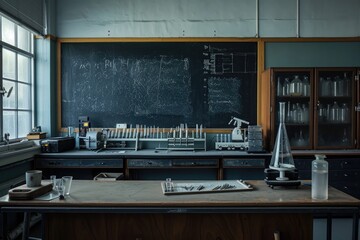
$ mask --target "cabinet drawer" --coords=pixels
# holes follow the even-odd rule
[[[256,159],[250,158],[248,159],[223,159],[223,167],[226,168],[265,168],[265,159]]]
[[[337,181],[356,182],[360,182],[360,170],[342,170],[338,171],[329,171],[329,180],[333,181]]]
[[[77,159],[70,159],[72,160],[66,159],[36,159],[35,162],[35,167],[38,168],[54,168],[73,167],[80,167],[81,165],[81,160]]]
[[[81,160],[81,166],[84,167],[110,167],[123,168],[123,160],[121,159],[102,159],[100,160],[91,159],[87,160]]]
[[[109,168],[123,168],[123,160],[121,159],[85,159],[87,160],[81,159],[36,159],[35,162],[35,167],[38,168],[94,168],[100,168],[104,167]]]
[[[204,160],[198,159],[175,159],[173,160],[172,161],[172,166],[175,167],[213,167],[217,168],[218,166],[218,159],[202,159]]]
[[[167,159],[129,159],[128,158],[127,163],[128,168],[162,168],[171,167],[172,165],[172,164],[171,160]]]
[[[330,170],[349,169],[360,169],[360,159],[349,158],[347,159],[328,159],[329,167]]]

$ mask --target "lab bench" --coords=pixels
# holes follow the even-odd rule
[[[71,174],[78,179],[91,179],[101,172],[122,172],[127,180],[163,180],[166,178],[171,178],[175,180],[216,180],[229,179],[260,180],[264,179],[264,169],[268,167],[271,159],[271,153],[249,153],[242,151],[173,151],[151,150],[128,151],[114,150],[100,151],[100,152],[84,150],[74,150],[61,153],[43,153],[35,155],[35,168],[43,170],[45,179],[52,174],[59,175]],[[355,197],[360,198],[359,181],[360,183],[360,151],[354,150],[311,151],[307,150],[298,150],[293,152],[294,161],[299,173],[300,180],[304,180],[311,179],[311,162],[314,158],[314,154],[325,154],[329,163],[329,184]]]

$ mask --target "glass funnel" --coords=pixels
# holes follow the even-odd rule
[[[290,144],[285,125],[285,102],[279,102],[279,126],[277,135],[274,147],[270,164],[269,168],[277,170],[280,172],[280,176],[275,179],[280,180],[289,180],[285,175],[285,171],[294,169],[295,167],[294,162],[291,151]]]

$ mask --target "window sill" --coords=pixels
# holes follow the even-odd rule
[[[16,143],[0,146],[0,166],[4,166],[10,164],[26,159],[31,158],[36,154],[40,152],[40,147],[35,145],[35,143],[31,141],[25,141],[27,142],[22,142]]]

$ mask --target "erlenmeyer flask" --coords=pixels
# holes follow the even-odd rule
[[[280,108],[279,107],[280,112],[280,122],[276,139],[274,147],[270,164],[269,168],[277,170],[281,173],[277,180],[289,180],[285,175],[285,170],[291,170],[295,168],[294,162],[291,151],[290,144],[285,125],[284,121],[285,117],[285,102],[279,102]]]

